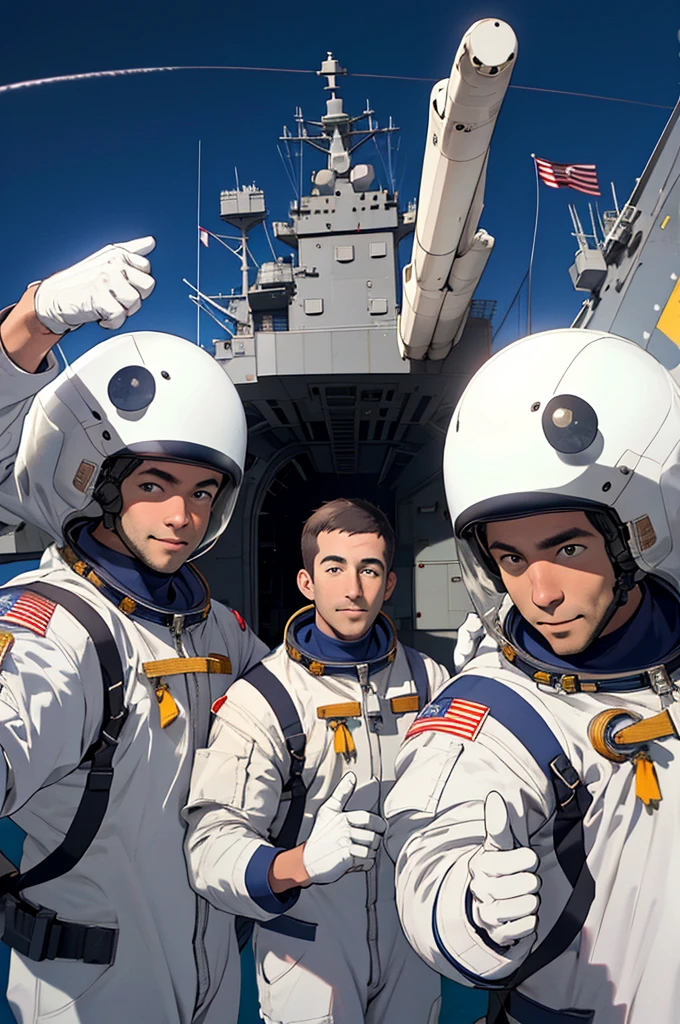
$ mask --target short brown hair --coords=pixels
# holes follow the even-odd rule
[[[314,560],[319,551],[318,540],[319,533],[337,531],[353,535],[367,533],[376,534],[385,541],[386,571],[390,571],[395,554],[396,540],[394,530],[383,512],[371,503],[362,499],[337,498],[324,504],[313,512],[304,524],[301,540],[302,557],[304,568],[313,577]]]

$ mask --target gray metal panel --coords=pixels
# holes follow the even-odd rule
[[[258,375],[268,375],[273,376],[277,374],[277,344],[278,334],[271,332],[259,332],[256,336],[256,344]]]
[[[331,374],[333,370],[329,333],[315,333],[302,335],[305,369],[308,374]]]
[[[370,372],[376,374],[391,373],[408,374],[412,365],[408,360],[403,360],[399,354],[397,339],[396,326],[369,332],[369,364]]]
[[[575,320],[574,325],[617,333],[649,349],[680,381],[680,348],[658,330],[657,323],[669,299],[680,271],[680,103],[675,109],[657,146],[605,246],[605,255],[608,265],[607,276],[598,293],[588,300]]]
[[[369,373],[368,354],[368,340],[366,331],[332,331],[331,336],[331,347],[334,372],[339,373]]]

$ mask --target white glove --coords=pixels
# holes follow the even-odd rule
[[[469,868],[471,876],[469,887],[473,897],[472,912],[474,923],[488,934],[491,940],[499,946],[515,945],[511,958],[519,959],[527,953],[535,941],[539,900],[540,877],[535,873],[539,862],[537,854],[529,847],[515,847],[516,843],[510,824],[507,807],[502,796],[493,791],[488,794],[485,804],[485,839],[483,845],[470,859]]]
[[[485,630],[481,620],[474,612],[470,612],[463,623],[458,629],[456,644],[453,655],[454,665],[456,674],[460,673],[468,662],[474,657],[481,641],[485,634]]]
[[[354,773],[348,772],[343,776],[331,795],[318,810],[313,828],[303,848],[303,865],[313,884],[323,884],[335,881],[349,871],[367,871],[372,867],[386,824],[380,816],[366,811],[344,811],[345,807],[355,788],[357,779]]]
[[[35,295],[35,312],[40,322],[53,333],[61,334],[96,320],[104,328],[119,329],[127,317],[139,309],[142,301],[150,295],[155,285],[150,263],[145,256],[155,248],[155,238],[148,236],[143,238],[108,245],[74,265],[53,275],[41,282]]]

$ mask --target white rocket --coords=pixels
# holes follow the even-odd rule
[[[454,61],[449,80],[441,80],[431,92],[429,121],[411,262],[404,268],[402,308],[399,325],[399,343],[402,356],[412,359],[443,359],[462,334],[472,296],[482,274],[495,240],[477,225],[482,212],[487,161],[491,138],[517,55],[517,38],[508,24],[495,18],[477,21],[464,36]]]

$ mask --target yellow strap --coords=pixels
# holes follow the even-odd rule
[[[361,717],[361,706],[359,702],[348,702],[344,703],[317,707],[317,717],[321,719]]]
[[[620,730],[615,734],[614,743],[618,745],[623,745],[648,742],[660,738],[676,735],[676,731],[667,710],[654,716],[642,720]]]
[[[11,649],[14,643],[14,635],[8,632],[0,632],[0,667],[4,659]]]
[[[635,769],[636,795],[647,805],[656,805],[662,798],[654,765],[647,751],[641,750],[636,753],[632,759]]]
[[[334,748],[335,752],[343,755],[348,762],[356,756],[356,748],[351,734],[345,722],[338,720],[329,721],[330,728],[334,731]]]
[[[223,655],[211,654],[207,657],[171,658],[143,663],[143,670],[148,678],[155,679],[162,677],[190,673],[231,674],[232,670],[230,659]]]
[[[390,702],[393,713],[398,714],[410,712],[417,712],[419,709],[419,700],[417,695],[410,695],[392,698]]]
[[[177,704],[169,690],[167,684],[161,684],[154,689],[159,706],[160,722],[161,728],[165,728],[179,716],[179,709]]]

